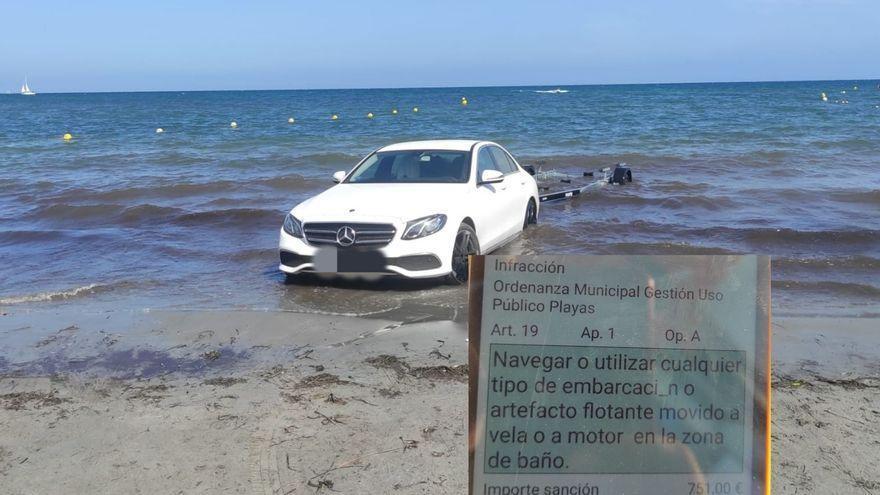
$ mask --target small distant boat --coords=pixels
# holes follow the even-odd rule
[[[25,81],[20,90],[20,94],[26,96],[32,96],[37,94],[29,87],[27,82],[27,78],[25,78]]]

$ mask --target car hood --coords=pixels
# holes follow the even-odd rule
[[[449,210],[457,205],[457,200],[466,194],[469,184],[350,184],[346,183],[337,185],[301,203],[290,211],[303,222],[326,221],[406,221],[438,213],[448,214]]]

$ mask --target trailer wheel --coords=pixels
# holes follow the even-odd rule
[[[524,218],[523,227],[523,231],[530,225],[537,223],[537,208],[534,199],[530,199],[527,205]]]
[[[632,182],[632,174],[631,170],[627,167],[623,166],[619,164],[619,165],[614,168],[611,175],[609,179],[609,183],[613,184],[617,184],[624,185],[629,182]]]

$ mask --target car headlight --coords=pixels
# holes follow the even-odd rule
[[[429,216],[416,219],[408,222],[402,236],[402,240],[409,240],[421,238],[435,233],[441,230],[445,224],[447,219],[446,215],[439,214]]]
[[[303,238],[303,234],[302,225],[300,221],[295,217],[292,214],[288,213],[284,220],[283,225],[283,230],[288,234],[294,237],[299,238]]]

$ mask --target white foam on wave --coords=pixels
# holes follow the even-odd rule
[[[547,90],[535,90],[534,93],[555,94],[560,94],[567,93],[570,91],[565,89],[555,88],[557,89]]]
[[[10,305],[37,302],[44,302],[62,300],[92,294],[109,288],[109,286],[97,284],[93,284],[60,291],[51,291],[33,294],[0,298],[0,305]]]

